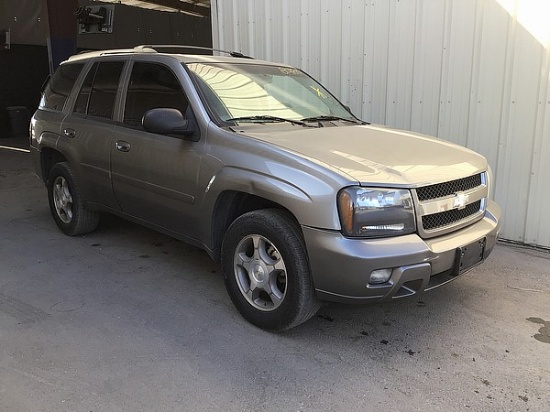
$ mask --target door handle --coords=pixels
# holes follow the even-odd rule
[[[125,152],[129,152],[131,147],[129,143],[124,141],[120,141],[120,140],[116,142],[116,148],[118,151]]]
[[[70,138],[74,138],[76,134],[75,130],[71,128],[67,128],[63,130],[64,136]]]

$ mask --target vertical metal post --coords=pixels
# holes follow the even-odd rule
[[[47,0],[49,30],[47,42],[48,46],[48,53],[50,61],[50,70],[55,70],[59,64],[70,56],[76,53],[77,49],[77,26],[74,12],[78,6],[78,0]]]

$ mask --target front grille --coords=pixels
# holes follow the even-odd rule
[[[458,192],[466,191],[477,187],[482,184],[482,174],[478,174],[476,175],[465,178],[423,187],[416,190],[419,201],[423,201],[440,198],[452,195]]]
[[[424,216],[422,218],[422,224],[425,231],[441,228],[447,226],[452,225],[477,213],[481,210],[481,201],[477,201],[468,205],[463,209],[455,209],[447,211]]]

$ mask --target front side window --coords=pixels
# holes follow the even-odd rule
[[[209,107],[213,110],[221,121],[258,116],[273,116],[297,121],[316,117],[335,116],[354,121],[356,120],[341,103],[336,100],[324,87],[303,72],[298,69],[287,67],[255,64],[235,63],[193,63],[187,65],[200,87]]]
[[[131,127],[142,128],[142,120],[143,116],[148,110],[156,108],[172,108],[177,109],[185,116],[188,105],[188,101],[177,78],[171,70],[165,66],[156,63],[136,62],[133,67],[128,87],[124,113],[124,123]]]
[[[101,62],[94,64],[87,75],[79,93],[74,109],[74,112],[102,118],[112,119],[113,115],[120,76],[123,68],[124,62]]]
[[[49,81],[42,95],[39,107],[55,110],[62,111],[65,103],[84,65],[83,63],[62,64]]]

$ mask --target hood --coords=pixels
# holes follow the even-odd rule
[[[281,125],[241,125],[232,129],[235,131],[299,154],[315,162],[332,168],[364,185],[371,184],[421,186],[452,180],[472,175],[486,170],[487,164],[484,157],[468,149],[442,140],[408,132],[370,125],[333,127],[309,128]]]

